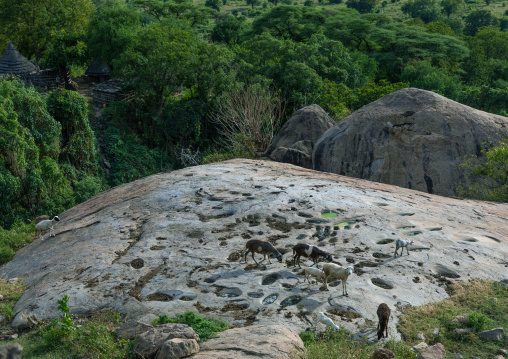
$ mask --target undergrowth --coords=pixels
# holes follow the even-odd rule
[[[378,344],[369,344],[365,342],[355,341],[350,338],[350,333],[345,330],[341,329],[336,332],[330,330],[318,335],[312,332],[302,332],[300,336],[304,342],[308,355],[308,359],[368,359],[373,352],[378,348]],[[385,348],[389,349],[393,351],[396,359],[415,359],[418,355],[411,350],[411,346],[403,342],[397,342],[390,340],[385,343]]]
[[[181,323],[186,324],[193,328],[195,332],[199,335],[200,343],[204,341],[214,337],[217,332],[223,331],[228,329],[228,324],[220,319],[211,318],[207,317],[203,317],[191,311],[187,311],[175,317],[169,317],[166,315],[162,315],[151,323],[155,326],[168,323]]]
[[[497,342],[487,341],[479,338],[475,332],[502,327],[506,332],[508,328],[508,287],[497,282],[478,280],[474,280],[467,282],[461,282],[452,285],[450,298],[420,307],[411,307],[406,309],[399,322],[398,329],[403,334],[403,339],[413,344],[418,342],[416,338],[417,333],[423,333],[427,340],[427,344],[432,345],[439,342],[445,346],[447,353],[460,353],[465,359],[474,357],[489,358],[494,357],[499,349],[507,349],[504,341]],[[469,315],[469,324],[452,323],[452,319],[460,315]],[[474,331],[464,334],[457,334],[454,330],[459,328],[470,328]],[[432,335],[434,328],[438,328],[440,333],[436,336]]]

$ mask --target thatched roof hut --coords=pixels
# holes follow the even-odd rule
[[[0,59],[0,74],[14,74],[18,75],[25,74],[29,74],[37,71],[36,66],[29,61],[18,52],[11,42],[9,42],[5,50],[3,55]]]
[[[87,75],[91,81],[96,82],[102,82],[109,79],[111,74],[111,69],[108,65],[104,63],[99,60],[94,60],[85,72],[85,75]]]

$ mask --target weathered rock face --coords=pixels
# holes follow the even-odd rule
[[[279,323],[299,332],[314,325],[316,313],[322,311],[341,327],[353,331],[371,332],[376,340],[377,306],[386,302],[391,309],[388,337],[398,338],[396,327],[402,308],[407,305],[419,305],[447,298],[445,283],[477,277],[501,281],[508,279],[506,259],[508,255],[508,205],[456,199],[424,194],[406,189],[268,161],[234,160],[153,176],[111,189],[61,214],[61,221],[55,225],[55,237],[37,240],[20,251],[12,261],[0,267],[0,278],[22,277],[29,288],[14,307],[17,327],[37,320],[58,317],[57,302],[64,294],[68,294],[71,314],[100,309],[124,312],[128,319],[149,322],[161,314],[176,315],[188,310],[223,319],[234,327]],[[320,291],[321,284],[307,284],[299,271],[285,262],[291,258],[291,249],[297,242],[307,242],[331,253],[338,262],[355,266],[355,271],[347,280],[348,297],[343,296],[340,281],[330,281],[328,291]],[[284,255],[282,264],[274,260],[256,267],[249,255],[245,264],[239,253],[250,238],[271,241]],[[415,239],[406,255],[393,257],[396,238]],[[135,325],[125,333],[144,331],[143,326]],[[329,212],[336,218],[322,218],[322,212]],[[310,265],[312,261],[301,259],[302,265]]]
[[[277,162],[288,163],[307,168],[312,169],[312,153],[314,144],[323,133],[336,124],[321,107],[317,105],[309,105],[295,112],[291,118],[284,124],[279,134],[270,145],[264,155]]]
[[[198,354],[191,357],[194,359],[253,359],[257,358],[274,359],[302,359],[306,358],[304,345],[298,334],[293,330],[280,325],[255,325],[244,328],[238,328],[232,329],[219,333],[217,338],[213,338],[203,343]]]
[[[315,145],[313,156],[314,169],[370,180],[441,195],[451,196],[456,194],[456,189],[461,182],[467,182],[464,171],[459,165],[465,156],[479,155],[483,144],[496,143],[508,136],[508,118],[473,109],[431,92],[414,88],[399,90],[363,107],[323,134]]]

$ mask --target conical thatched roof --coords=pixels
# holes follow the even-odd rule
[[[99,60],[94,60],[85,72],[85,75],[90,76],[107,76],[111,75],[111,70],[109,66]]]
[[[5,50],[3,55],[0,59],[0,74],[25,74],[30,73],[38,71],[37,70],[36,66],[29,61],[19,53],[15,47],[9,42]]]

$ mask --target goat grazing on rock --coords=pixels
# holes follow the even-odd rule
[[[319,312],[317,315],[317,317],[315,329],[317,330],[317,325],[319,322],[323,324],[328,328],[332,329],[333,331],[337,331],[340,329],[339,326],[336,325],[331,318],[327,317],[323,312]]]
[[[293,248],[293,264],[295,267],[297,262],[300,269],[301,267],[299,261],[301,256],[309,258],[313,261],[315,265],[319,268],[318,263],[319,257],[323,257],[329,262],[333,260],[332,255],[322,250],[315,246],[304,244],[306,243],[297,243]]]
[[[40,235],[41,240],[43,240],[43,232],[50,231],[50,238],[51,236],[52,232],[54,237],[55,235],[53,225],[55,222],[60,221],[60,217],[56,216],[51,220],[43,220],[38,223],[37,224],[35,228],[35,235],[37,236],[38,232]]]
[[[397,252],[399,248],[403,248],[401,249],[401,255],[400,253],[401,257],[403,253],[403,249],[405,247],[407,251],[408,256],[409,254],[408,245],[411,245],[415,242],[412,240],[407,240],[397,239],[396,242],[396,248],[394,256],[396,257],[397,256]]]
[[[270,255],[273,254],[281,264],[282,260],[282,255],[275,249],[271,243],[259,240],[252,239],[246,242],[245,249],[246,250],[244,255],[245,263],[247,262],[246,258],[248,253],[251,252],[253,260],[258,264],[262,262],[266,259],[268,253],[268,261],[271,265],[270,259]],[[254,257],[254,253],[264,254],[264,258],[258,263]]]
[[[379,320],[377,330],[378,328],[378,340],[379,340],[383,337],[389,337],[388,336],[388,324],[390,316],[391,311],[387,304],[385,303],[381,303],[378,307],[377,311],[377,315]],[[384,332],[386,332],[386,336],[384,334]]]
[[[312,276],[316,277],[317,282],[318,281],[323,278],[323,272],[319,269],[318,268],[304,267],[304,274],[305,276],[304,283],[306,279],[311,285],[311,283],[309,277]]]
[[[327,278],[331,277],[342,280],[341,281],[343,289],[343,295],[348,296],[346,285],[347,280],[349,276],[353,273],[353,267],[349,266],[345,268],[336,264],[332,263],[327,263],[323,265],[324,281],[326,290],[328,290],[327,283]]]

